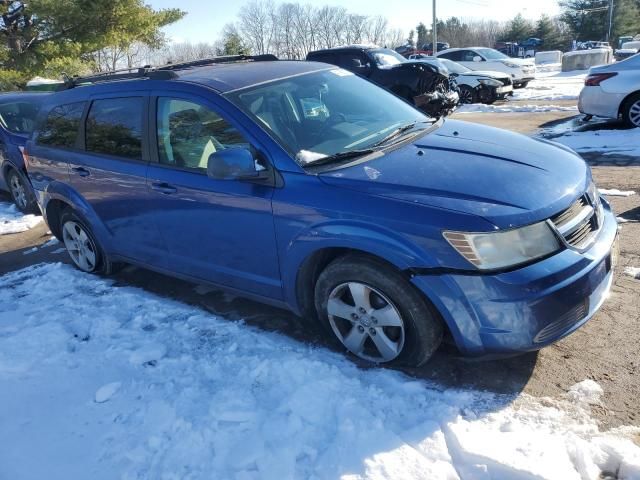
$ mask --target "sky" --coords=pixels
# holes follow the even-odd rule
[[[183,0],[177,3],[173,0],[146,0],[155,9],[178,7],[188,12],[185,18],[164,30],[174,42],[188,41],[193,43],[200,42],[214,42],[218,37],[224,24],[235,21],[239,10],[248,0],[225,1]],[[543,13],[554,15],[559,13],[558,0],[438,0],[437,16],[441,18],[456,16],[463,18],[491,19],[501,21],[510,19],[519,13],[536,20]],[[407,33],[421,21],[426,24],[431,22],[431,2],[427,0],[399,3],[386,0],[318,0],[311,2],[300,0],[302,4],[311,3],[319,5],[345,6],[350,12],[371,15],[382,15],[388,19],[392,28],[401,28]]]

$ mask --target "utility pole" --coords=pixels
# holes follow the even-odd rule
[[[607,41],[611,42],[612,27],[613,21],[614,0],[610,0],[609,3],[609,24],[607,37]]]
[[[437,30],[436,9],[436,0],[433,0],[433,14],[432,35],[432,55],[435,55],[437,52]]]

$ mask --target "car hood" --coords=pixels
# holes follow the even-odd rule
[[[437,129],[401,147],[372,159],[321,173],[319,177],[325,183],[339,187],[352,189],[378,196],[476,215],[484,218],[499,228],[509,228],[537,222],[548,218],[568,207],[587,187],[591,179],[590,170],[579,156],[566,147],[502,130],[461,121],[445,120]]]

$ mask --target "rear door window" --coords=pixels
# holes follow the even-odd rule
[[[142,160],[142,137],[144,106],[144,97],[129,97],[127,98],[116,98],[102,99],[93,101],[87,117],[85,138],[87,151],[97,153],[138,160]]]
[[[440,53],[438,56],[442,58],[448,59],[454,61],[462,61],[463,57],[463,52],[465,51],[452,51],[454,52],[450,52]]]
[[[86,102],[78,102],[68,104],[56,106],[48,114],[42,129],[38,136],[38,143],[43,145],[67,148],[75,148],[81,121]]]
[[[29,134],[33,131],[35,122],[39,109],[39,103],[36,101],[18,101],[0,104],[0,125],[11,133],[20,134]]]

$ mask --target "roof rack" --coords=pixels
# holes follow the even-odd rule
[[[158,80],[169,80],[177,78],[176,70],[180,70],[197,67],[217,64],[241,62],[270,61],[277,61],[278,59],[275,55],[269,54],[264,54],[255,56],[245,55],[235,55],[215,57],[186,62],[176,63],[172,63],[158,67],[154,67],[147,65],[142,67],[128,68],[110,71],[82,77],[78,76],[70,77],[63,73],[63,83],[58,90],[64,90],[73,88],[82,85],[114,81],[146,78]]]
[[[172,63],[156,68],[157,71],[178,70],[190,68],[224,63],[247,62],[270,61],[277,61],[278,59],[274,54],[262,54],[260,55],[234,55],[220,56],[203,59],[192,61],[177,63]]]

